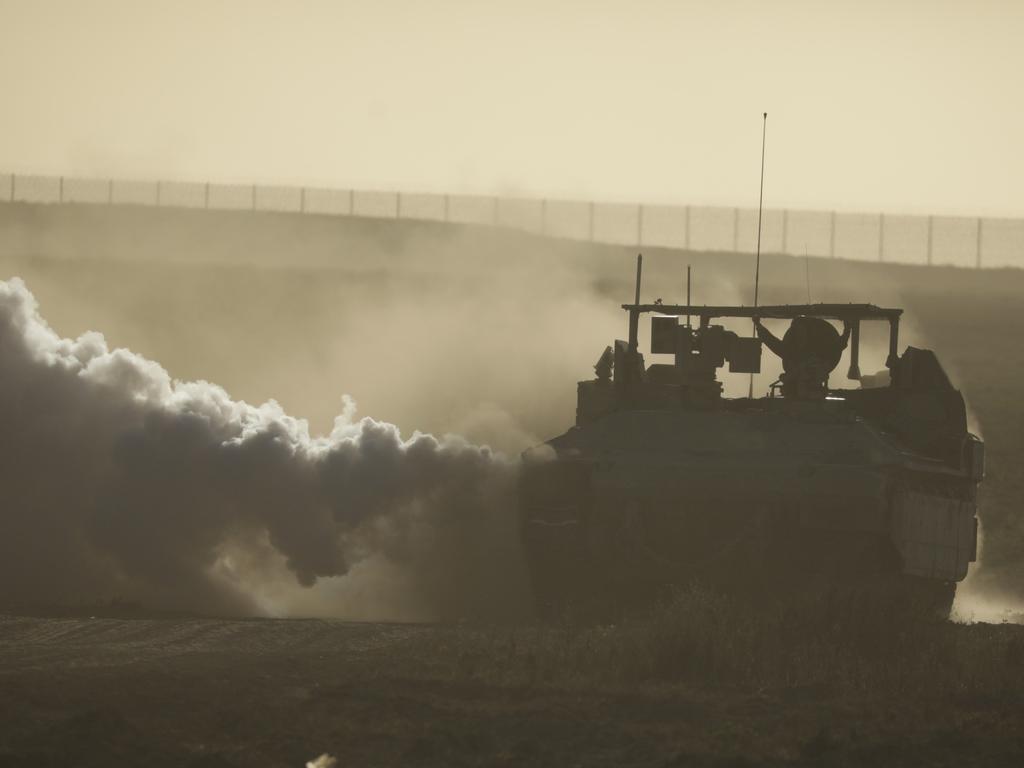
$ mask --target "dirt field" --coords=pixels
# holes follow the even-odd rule
[[[692,593],[664,609],[615,627],[360,624],[341,621],[114,617],[39,617],[0,615],[0,766],[101,765],[300,766],[326,752],[341,766],[413,765],[950,766],[1024,764],[1024,626],[961,626],[915,618],[838,613],[820,604],[802,612],[768,606],[756,611]],[[616,249],[498,238],[474,231],[453,236],[432,229],[311,220],[300,229],[287,217],[26,209],[0,208],[0,277],[22,274],[43,302],[43,311],[63,334],[95,328],[165,364],[176,376],[209,378],[254,401],[276,395],[288,409],[321,424],[336,410],[339,391],[355,391],[365,411],[412,429],[443,429],[457,423],[473,436],[491,434],[462,409],[468,381],[512,420],[496,419],[497,431],[512,423],[529,437],[558,433],[572,416],[575,380],[586,375],[608,333],[621,332],[616,302],[630,291],[629,253]],[[917,335],[933,344],[969,400],[989,448],[981,515],[986,535],[981,585],[991,596],[1024,597],[1024,409],[1019,400],[1024,368],[1024,274],[812,261],[816,301],[870,300],[907,306]],[[543,290],[519,292],[489,321],[488,273],[512,250],[539,247],[529,270],[560,258],[573,269]],[[749,277],[749,256],[650,253],[652,284],[686,260],[694,264],[705,295],[730,297]],[[516,301],[563,298],[576,281],[585,296],[612,304],[607,327],[601,309],[572,339],[558,340],[574,316],[545,315],[534,326],[515,319]],[[765,301],[791,301],[805,274],[802,260],[767,258]],[[438,296],[391,325],[362,324],[351,309],[401,307],[412,286]],[[408,253],[440,257],[452,248],[471,275],[463,279],[414,267]],[[430,326],[430,313],[473,290],[483,295],[478,304],[459,304],[459,326]],[[377,356],[346,346],[354,338],[382,343]],[[395,339],[430,348],[430,355],[408,357]],[[330,263],[353,253],[362,261],[354,273]],[[482,339],[460,332],[462,325],[487,329]]]
[[[1019,720],[1024,703],[1024,627],[955,627],[958,653],[992,655],[986,662],[1018,687],[991,689],[963,669],[933,670],[950,684],[926,687],[916,669],[886,679],[868,671],[866,688],[843,679],[752,686],[708,679],[709,671],[684,673],[696,681],[615,680],[615,658],[590,656],[594,639],[566,629],[482,629],[291,620],[277,621],[0,618],[0,765],[299,766],[327,751],[343,766],[408,765],[627,765],[632,766],[863,765],[1018,765],[1024,758],[1024,737]],[[683,659],[687,648],[673,648],[673,658]],[[702,660],[707,650],[688,649]]]

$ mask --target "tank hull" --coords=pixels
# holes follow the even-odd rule
[[[863,420],[838,411],[778,412],[754,403],[740,411],[625,411],[573,429],[546,444],[545,459],[526,458],[520,488],[523,539],[541,613],[641,604],[675,584],[698,581],[753,594],[815,583],[874,585],[883,592],[917,594],[941,610],[976,555],[975,482],[927,457],[910,453]]]

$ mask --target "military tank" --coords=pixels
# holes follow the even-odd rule
[[[968,431],[965,403],[931,350],[908,347],[898,355],[901,309],[862,304],[727,306],[640,304],[641,263],[638,258],[635,301],[621,306],[628,315],[628,337],[606,348],[595,366],[595,378],[579,382],[575,427],[524,453],[519,494],[523,539],[539,612],[547,617],[582,605],[623,606],[645,601],[674,584],[696,580],[732,590],[753,591],[813,582],[861,585],[948,613],[957,582],[964,579],[977,553],[976,494],[984,473],[984,443]],[[783,374],[762,396],[725,398],[719,373],[758,374],[765,348],[782,358]],[[888,323],[888,355],[880,375],[860,375],[861,323]],[[848,348],[850,389],[831,388],[828,379]],[[720,324],[729,318],[753,320],[758,333],[747,338]],[[638,343],[640,321],[649,315],[652,362],[647,363]],[[789,329],[778,339],[761,320],[789,321]]]

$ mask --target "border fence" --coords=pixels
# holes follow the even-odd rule
[[[0,202],[51,204],[128,205],[156,207],[273,212],[431,221],[497,226],[549,236],[602,243],[744,253],[753,253],[757,241],[757,209],[730,207],[656,205],[368,190],[262,185],[240,185],[176,181],[148,181],[13,174],[0,174]],[[970,267],[1024,267],[1024,219],[925,216],[782,209],[765,209],[761,242],[763,252],[868,261]]]

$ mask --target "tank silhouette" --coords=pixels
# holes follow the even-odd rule
[[[968,431],[965,404],[932,351],[910,347],[898,355],[900,310],[865,304],[816,304],[749,307],[640,304],[640,263],[638,259],[636,300],[623,306],[629,316],[628,339],[606,348],[595,366],[595,379],[579,382],[576,426],[524,454],[519,493],[523,538],[539,611],[545,616],[582,606],[616,607],[646,600],[671,585],[696,579],[731,589],[758,591],[796,584],[838,584],[949,612],[956,586],[977,556],[976,492],[984,471],[984,444]],[[784,372],[763,397],[724,398],[718,372],[759,373],[763,346],[782,358]],[[889,341],[885,371],[862,378],[859,367],[861,323],[888,323]],[[827,379],[849,347],[848,377],[861,385],[851,389],[831,389]],[[650,314],[652,354],[666,361],[647,364],[638,346],[639,323]],[[714,322],[726,318],[753,318],[758,335],[745,338]],[[778,339],[759,320],[790,320],[788,331]]]

